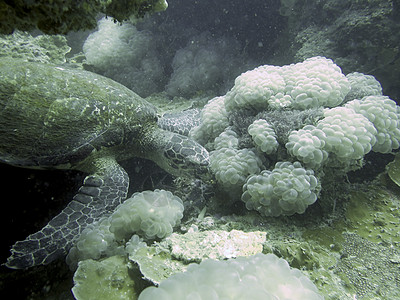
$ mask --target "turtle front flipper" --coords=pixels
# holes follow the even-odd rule
[[[85,178],[83,185],[73,199],[61,213],[56,216],[43,228],[39,231],[30,235],[23,241],[16,242],[11,249],[12,254],[7,260],[5,264],[7,267],[17,269],[25,269],[37,265],[48,264],[56,259],[66,255],[85,227],[90,224],[109,214],[121,203],[126,199],[129,185],[129,179],[125,170],[112,158],[102,158],[94,161],[95,172]]]

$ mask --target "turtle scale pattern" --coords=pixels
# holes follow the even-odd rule
[[[90,72],[47,64],[34,63],[11,58],[3,58],[0,62],[0,151],[0,161],[21,167],[42,168],[76,169],[89,173],[79,191],[63,211],[55,217],[40,231],[30,235],[23,241],[16,242],[5,265],[10,268],[23,269],[42,264],[47,264],[60,257],[65,256],[86,226],[112,213],[115,208],[126,199],[129,185],[128,174],[117,162],[135,157],[151,159],[171,174],[182,176],[193,176],[206,173],[208,165],[208,152],[199,144],[182,135],[160,129],[157,125],[157,116],[155,107],[130,90],[112,80]]]
[[[191,129],[199,125],[200,125],[200,116],[201,110],[197,108],[188,109],[181,112],[165,113],[162,118],[159,119],[158,122],[159,127],[163,128],[163,129],[183,135],[188,136]]]

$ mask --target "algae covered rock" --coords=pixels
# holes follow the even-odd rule
[[[200,232],[190,232],[183,234],[173,234],[161,242],[153,244],[151,247],[143,247],[129,254],[129,259],[137,265],[144,278],[156,284],[157,284],[174,274],[185,271],[189,263],[197,262],[198,263],[206,259],[212,259],[221,260],[243,256],[250,256],[262,252],[264,243],[266,239],[266,233],[258,231],[254,232],[246,232],[235,230],[229,232],[221,230],[212,230]]]
[[[134,252],[129,254],[129,259],[137,265],[144,279],[145,279],[155,284],[158,284],[165,279],[176,273],[184,272],[188,266],[180,261],[172,258],[168,251],[166,249],[162,249],[157,243],[155,246],[149,247],[145,247],[141,248]]]
[[[33,36],[26,32],[16,31],[11,35],[0,35],[0,57],[4,57],[6,56],[16,58],[22,58],[28,61],[46,63],[62,64],[66,62],[66,58],[65,55],[70,52],[71,48],[68,46],[66,37],[61,35],[43,35]]]
[[[400,261],[400,252],[396,246],[390,247],[377,243],[372,242],[365,238],[353,233],[344,233],[345,240],[340,260],[337,266],[337,272],[345,275],[348,279],[349,285],[356,290],[357,298],[362,299],[399,299],[400,293],[398,286],[398,282],[400,278],[400,271],[399,267]]]
[[[171,251],[172,256],[182,260],[191,262],[196,261],[201,261],[208,258],[220,260],[229,258],[233,258],[241,256],[250,256],[262,252],[264,243],[266,239],[266,232],[262,232],[258,231],[254,232],[246,232],[235,230],[229,232],[220,230],[209,230],[211,231],[195,232],[189,232],[183,235],[173,234],[165,240]]]
[[[125,257],[119,256],[114,256],[101,261],[86,260],[79,263],[79,266],[74,276],[74,286],[72,290],[74,297],[78,300],[98,299],[119,300],[128,299],[132,300],[137,298],[134,288],[134,281],[130,276],[128,270],[128,263]]]
[[[291,261],[296,263],[298,261],[307,263],[308,257],[312,257],[317,249],[315,245],[322,249],[326,249],[326,256],[322,251],[318,251],[318,265],[312,272],[311,277],[318,286],[325,291],[326,299],[399,299],[398,281],[400,277],[400,271],[399,267],[400,257],[399,217],[400,199],[396,191],[384,186],[381,181],[376,181],[363,187],[359,186],[353,187],[348,196],[348,200],[345,204],[343,215],[328,226],[321,225],[318,229],[306,230],[303,235],[313,251],[313,255],[297,255],[302,253],[285,247],[279,251],[286,259],[287,252],[307,259]]]
[[[166,0],[128,0],[124,1],[112,0],[86,0],[82,1],[66,0],[60,0],[46,1],[42,0],[34,1],[16,0],[18,1],[0,1],[0,33],[11,34],[15,29],[24,30],[29,30],[38,29],[49,34],[65,34],[71,31],[75,31],[88,29],[92,29],[96,27],[96,18],[99,13],[103,13],[120,21],[129,19],[130,17],[141,18],[147,13],[162,11],[168,7]]]
[[[399,186],[400,186],[400,155],[398,154],[397,154],[394,161],[388,164],[387,166],[388,174],[391,180]]]

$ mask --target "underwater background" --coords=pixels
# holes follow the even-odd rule
[[[167,237],[140,237],[140,241],[131,241],[131,253],[108,249],[93,260],[93,265],[83,265],[78,274],[62,259],[23,270],[13,270],[1,265],[0,293],[19,299],[75,299],[136,299],[143,289],[185,269],[190,262],[199,263],[207,258],[224,259],[261,253],[275,255],[301,271],[316,288],[315,293],[326,299],[400,299],[400,179],[398,146],[400,83],[400,5],[399,1],[357,0],[253,0],[249,1],[169,0],[167,9],[162,1],[110,1],[116,4],[104,10],[103,1],[83,1],[80,7],[73,1],[54,1],[51,5],[36,1],[17,1],[14,7],[6,1],[0,2],[0,60],[8,57],[90,71],[118,81],[158,108],[158,116],[194,109],[198,130],[191,128],[190,135],[210,152],[210,172],[214,178],[205,182],[170,175],[152,161],[138,158],[120,163],[130,176],[128,199],[133,193],[158,189],[170,191],[181,199],[184,209],[183,216],[174,227],[174,233]],[[3,236],[0,263],[6,262],[14,243],[41,229],[66,206],[77,192],[87,174],[74,170],[39,170],[20,168],[1,163],[3,206],[0,219]],[[312,126],[325,132],[327,116],[322,108],[348,107],[351,101],[383,95],[389,97],[392,113],[381,118],[392,119],[392,131],[387,130],[391,144],[388,149],[377,151],[373,148],[358,156],[341,156],[336,148],[322,148],[321,166],[299,155],[293,145],[304,126]],[[252,92],[239,90],[248,70],[255,83],[258,79],[257,66],[277,66],[266,71],[279,73],[287,82],[302,77],[308,78],[326,66],[325,81],[343,92],[339,103],[288,104],[278,97],[266,107],[256,101],[266,95],[245,98]],[[281,213],[271,212],[252,202],[242,195],[251,190],[249,178],[277,170],[276,162],[284,161],[296,166],[298,159],[307,172],[309,191],[317,198],[300,212],[298,208]],[[264,151],[247,128],[260,118],[272,124],[272,132],[267,139],[277,142],[276,150]],[[374,76],[352,81],[350,74],[355,72]],[[224,97],[226,112],[221,112],[221,104],[217,97]],[[44,17],[39,11],[49,11],[55,20]],[[264,83],[247,85],[255,90]],[[299,294],[291,299],[310,299]],[[372,111],[380,105],[372,101]],[[361,135],[374,137],[368,130]],[[25,8],[24,13],[18,13],[18,7]],[[224,289],[233,288],[228,281]],[[279,85],[271,80],[270,86]]]

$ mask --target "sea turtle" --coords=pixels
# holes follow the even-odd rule
[[[11,250],[12,254],[5,263],[7,267],[20,269],[42,264],[46,264],[67,253],[83,229],[89,224],[111,213],[117,205],[126,199],[129,182],[127,173],[118,162],[135,157],[140,157],[152,160],[165,170],[174,175],[194,175],[207,172],[209,156],[207,151],[199,144],[182,135],[160,129],[157,125],[157,116],[155,107],[127,88],[107,78],[87,71],[48,64],[35,63],[11,58],[0,58],[0,161],[13,165],[30,168],[40,168],[75,169],[89,173],[76,195],[63,211],[51,220],[42,230],[30,235],[23,241],[16,242]]]

